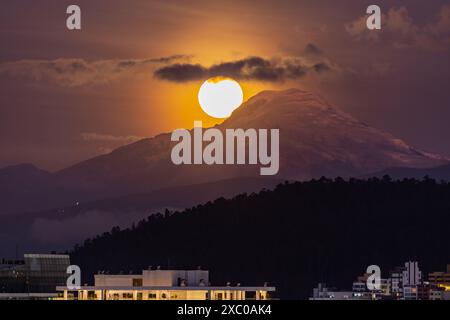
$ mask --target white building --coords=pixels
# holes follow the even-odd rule
[[[276,291],[274,287],[263,286],[259,287],[223,286],[210,286],[209,281],[209,272],[202,270],[144,270],[142,274],[134,275],[117,275],[99,274],[95,275],[95,286],[84,286],[75,290],[70,290],[66,287],[57,287],[57,291],[62,292],[59,299],[66,300],[245,300],[249,299],[266,300],[270,298],[268,293]]]
[[[406,286],[416,286],[420,284],[421,284],[422,278],[422,274],[420,270],[419,271],[418,262],[416,261],[409,261],[405,263],[405,269],[403,272],[403,285]]]
[[[403,281],[403,298],[406,300],[419,300],[419,290],[418,286],[422,284],[422,274],[419,269],[417,261],[409,261],[405,263],[405,269],[403,272],[402,283]]]

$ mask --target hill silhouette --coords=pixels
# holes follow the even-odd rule
[[[138,272],[151,266],[182,268],[194,268],[200,266],[211,271],[213,284],[237,283],[259,285],[267,281],[278,288],[278,297],[293,299],[309,297],[313,287],[320,281],[342,288],[351,288],[352,281],[371,264],[379,265],[385,277],[390,269],[410,259],[417,259],[425,272],[442,269],[450,260],[450,245],[448,239],[448,230],[450,223],[450,184],[429,179],[393,181],[387,176],[381,179],[358,180],[326,179],[280,184],[272,191],[264,190],[257,194],[243,194],[228,200],[222,198],[181,212],[166,212],[152,215],[124,230],[117,228],[91,239],[74,248],[71,253],[72,262],[81,266],[85,282],[92,282],[92,275],[99,270],[106,270],[113,273],[134,271]]]

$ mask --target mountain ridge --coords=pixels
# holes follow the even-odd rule
[[[322,96],[303,90],[294,88],[281,91],[266,90],[250,98],[227,119],[214,127],[223,130],[230,128],[280,129],[280,173],[273,178],[293,180],[307,180],[324,176],[333,177],[340,176],[344,177],[361,176],[393,167],[414,167],[418,168],[431,167],[447,164],[449,159],[415,149],[404,142],[387,133],[364,124],[339,108],[329,103]],[[125,194],[144,193],[160,189],[192,184],[203,183],[243,177],[259,177],[259,166],[219,165],[173,165],[170,159],[171,148],[174,144],[170,139],[170,133],[161,133],[151,138],[147,138],[119,148],[108,154],[88,159],[52,174],[47,184],[43,183],[39,188],[53,194],[51,198],[40,192],[32,207],[43,209],[79,202],[120,196]],[[27,208],[27,197],[19,198],[22,191],[19,186],[18,194],[12,197],[22,211]],[[8,199],[8,212],[19,211],[14,209],[14,203]],[[44,202],[41,206],[38,202],[39,198]]]
[[[374,172],[378,169],[396,166],[423,167],[443,164],[449,160],[443,157],[421,151],[411,147],[402,140],[396,138],[389,134],[366,125],[334,106],[318,95],[298,89],[289,89],[282,91],[264,91],[252,97],[222,123],[214,126],[219,129],[234,128],[279,128],[281,132],[281,144],[292,137],[298,143],[304,143],[301,156],[307,156],[310,150],[321,148],[321,157],[343,162],[350,163],[355,159],[343,157],[346,147],[357,147],[359,154],[351,155],[355,157],[360,155],[377,154],[377,150],[364,151],[369,142],[380,148],[384,148],[384,158],[378,154],[378,159],[386,162],[376,165],[373,160],[371,165],[358,167],[353,163],[356,170],[355,174],[363,173],[358,171]],[[100,162],[107,168],[112,165],[112,161],[108,163],[104,160],[126,156],[130,162],[130,156],[134,156],[132,164],[148,171],[161,160],[170,161],[170,144],[169,134],[165,133],[119,148],[108,155],[95,158],[82,163],[86,167],[89,163]],[[323,136],[327,138],[335,134],[340,134],[346,141],[355,145],[341,145],[338,150],[329,151],[340,142],[336,140],[330,142],[324,147],[320,144],[324,142]],[[80,165],[76,165],[56,173],[62,176],[68,175],[79,176],[76,172]],[[311,178],[318,177],[319,173],[313,172],[310,175],[307,171],[303,176],[293,178]],[[289,141],[287,154],[296,147],[294,141]],[[334,129],[338,130],[343,129],[354,130],[348,133],[343,131],[329,133],[325,131]],[[362,132],[365,136],[350,139],[350,135]],[[281,174],[282,178],[291,178],[291,171],[285,175]],[[300,132],[296,127],[297,119],[302,127]],[[128,170],[131,175],[133,170]],[[255,174],[252,169],[250,174]],[[303,168],[306,172],[309,168]],[[177,177],[171,177],[176,181]],[[182,169],[177,171],[186,171]]]

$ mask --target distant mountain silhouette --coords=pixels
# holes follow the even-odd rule
[[[20,164],[18,165],[10,166],[0,169],[0,186],[4,188],[13,187],[17,184],[26,185],[30,185],[34,183],[39,183],[48,179],[51,175],[51,173],[40,169],[31,164]]]
[[[33,209],[39,209],[44,199],[48,197],[52,194],[51,189],[53,178],[51,173],[37,168],[30,164],[21,164],[19,165],[6,167],[0,170],[0,217],[2,214],[13,212]]]

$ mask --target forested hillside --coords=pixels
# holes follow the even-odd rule
[[[352,281],[365,270],[370,263],[380,265],[383,275],[387,275],[389,269],[410,259],[417,259],[424,272],[444,269],[446,264],[450,262],[450,183],[438,183],[431,179],[394,181],[387,177],[380,179],[359,180],[325,179],[282,184],[272,191],[265,190],[257,194],[244,194],[228,200],[222,198],[181,212],[167,212],[152,215],[127,230],[114,229],[109,232],[86,241],[71,252],[72,262],[81,266],[85,282],[92,282],[92,275],[100,270],[116,273],[122,271],[139,273],[150,266],[181,268],[196,268],[200,266],[211,271],[212,284],[222,285],[227,282],[254,285],[262,285],[265,281],[277,287],[279,298],[306,298],[317,283],[323,281],[342,289],[351,287]]]

